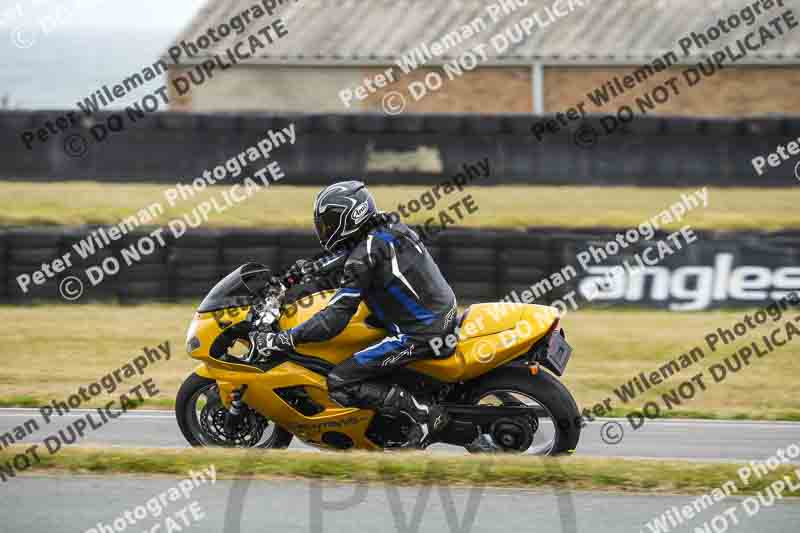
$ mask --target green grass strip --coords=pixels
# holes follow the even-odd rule
[[[80,474],[156,474],[185,476],[188,470],[215,466],[218,478],[229,479],[248,477],[260,478],[311,479],[345,482],[373,482],[403,485],[435,484],[439,485],[538,488],[545,487],[571,489],[658,493],[705,493],[731,480],[738,486],[737,494],[754,494],[787,475],[797,486],[800,470],[784,464],[759,480],[754,476],[747,485],[740,481],[736,471],[744,464],[568,457],[555,459],[512,455],[444,455],[415,452],[380,453],[360,452],[339,452],[315,453],[292,451],[253,451],[218,449],[192,449],[186,450],[69,448],[52,455],[40,449],[41,461],[25,472],[46,472]],[[25,449],[22,445],[0,451],[0,463],[4,463]],[[784,496],[800,496],[800,490],[787,491]]]

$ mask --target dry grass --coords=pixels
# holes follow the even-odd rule
[[[5,403],[34,405],[48,399],[62,399],[140,354],[142,348],[170,340],[171,360],[158,362],[146,371],[161,391],[160,402],[167,405],[173,400],[178,387],[195,363],[186,356],[183,347],[186,329],[193,312],[193,305],[158,305],[128,306],[94,305],[56,305],[25,307],[0,306],[0,321],[14,326],[2,329],[0,340],[5,356],[0,375],[0,399]],[[564,379],[583,408],[609,397],[620,415],[641,404],[638,398],[635,406],[621,404],[612,390],[642,371],[655,370],[667,360],[676,357],[697,345],[703,346],[706,356],[699,366],[704,367],[732,353],[733,344],[712,355],[704,344],[703,336],[721,326],[730,327],[743,313],[730,311],[687,313],[600,310],[576,312],[567,316],[563,322],[569,342],[576,348]],[[764,359],[754,359],[751,366],[717,384],[708,379],[708,389],[680,408],[678,415],[797,419],[800,411],[800,340],[796,339]],[[643,399],[651,399],[700,371],[691,366],[659,389],[649,392]],[[773,328],[765,326],[739,343],[755,340]],[[131,385],[140,382],[131,377]]]
[[[470,193],[479,211],[465,217],[459,224],[472,227],[508,227],[553,226],[587,228],[600,226],[631,227],[655,215],[693,189],[670,188],[600,187],[556,187],[498,186],[494,187],[471,187],[442,198],[432,210],[423,210],[410,216],[406,221],[420,224]],[[0,186],[0,197],[14,200],[5,204],[0,212],[0,224],[55,224],[114,223],[155,202],[159,202],[167,211],[157,222],[163,224],[190,211],[196,205],[213,196],[221,200],[222,186],[209,189],[170,208],[164,198],[165,185],[101,184],[93,182],[47,183],[3,182]],[[800,227],[800,187],[789,189],[731,189],[711,188],[709,195],[709,207],[691,212],[684,222],[698,229],[775,229]],[[212,213],[208,224],[212,226],[263,227],[310,227],[313,199],[319,187],[281,186],[259,192],[251,198],[219,214]],[[370,187],[382,209],[393,210],[413,199],[417,199],[429,188],[404,186],[376,186]]]
[[[775,324],[768,323],[729,345],[718,344],[716,352],[711,352],[704,340],[705,336],[716,331],[718,327],[731,328],[748,311],[672,312],[608,311],[580,311],[565,317],[564,326],[569,340],[576,350],[564,379],[582,407],[591,407],[590,403],[610,397],[617,415],[623,415],[641,407],[647,400],[654,400],[713,364],[721,362],[740,347],[755,341],[785,322],[786,318]],[[800,337],[762,359],[753,357],[751,364],[735,374],[729,374],[723,382],[715,383],[706,369],[702,379],[708,388],[673,412],[666,411],[663,401],[657,401],[666,416],[715,416],[729,418],[800,419],[800,386],[794,378],[800,370]],[[697,346],[703,350],[705,358],[629,404],[622,403],[612,391],[641,372],[647,374]],[[796,309],[791,317],[799,315]]]
[[[3,400],[26,396],[35,399],[64,399],[82,386],[86,386],[141,354],[143,346],[152,347],[169,340],[171,359],[158,361],[148,368],[144,377],[129,378],[125,383],[134,386],[146,377],[152,378],[161,392],[160,399],[173,400],[180,384],[196,363],[187,356],[184,348],[185,332],[193,312],[192,305],[151,305],[131,307],[109,305],[43,306],[24,307],[0,306],[0,317],[14,321],[15,327],[7,328],[1,335],[7,364],[0,371],[0,381]],[[101,399],[114,397],[102,395],[95,400],[94,405],[101,405]],[[23,403],[39,403],[34,400]]]

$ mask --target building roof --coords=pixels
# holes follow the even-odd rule
[[[481,65],[529,65],[535,62],[563,65],[633,65],[647,63],[673,50],[683,64],[695,63],[730,44],[737,50],[736,41],[778,16],[796,0],[786,0],[784,9],[775,6],[761,13],[751,27],[742,25],[702,49],[693,48],[688,55],[682,54],[677,42],[692,32],[704,32],[720,20],[736,13],[755,0],[527,0],[523,6],[493,21],[487,8],[493,0],[287,0],[273,16],[282,18],[288,31],[288,36],[275,41],[249,62],[266,64],[339,66],[392,64],[404,54],[424,43],[429,46],[478,18],[486,24],[479,32],[426,63],[432,65],[446,63],[477,44],[488,43],[491,36],[511,29],[522,20],[537,14],[539,20],[530,35],[498,54],[492,46],[487,47],[489,59]],[[175,41],[194,41],[197,37],[257,4],[259,0],[210,0]],[[766,26],[776,37],[757,51],[749,53],[736,64],[800,64],[800,28],[786,31],[781,37],[772,27]],[[241,36],[232,34],[205,51],[208,56],[222,52],[266,25],[271,20],[266,16],[254,21]],[[525,0],[502,0],[506,4],[517,5]],[[203,57],[197,56],[188,63],[201,61]],[[800,9],[794,16],[800,20]]]

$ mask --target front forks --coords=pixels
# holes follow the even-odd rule
[[[231,400],[229,409],[225,417],[224,426],[224,431],[227,437],[231,437],[235,434],[241,420],[244,410],[244,404],[242,401],[242,397],[247,388],[247,385],[243,385],[239,389],[235,389],[231,394]]]

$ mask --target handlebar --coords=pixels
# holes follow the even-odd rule
[[[309,259],[299,259],[278,276],[280,282],[287,288],[299,283],[305,283],[310,281],[315,278],[324,276],[344,266],[345,253],[332,254],[324,252]]]

